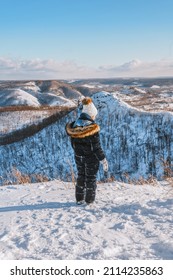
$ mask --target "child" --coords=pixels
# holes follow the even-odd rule
[[[108,163],[106,159],[103,151],[101,147],[99,133],[100,129],[99,125],[94,122],[95,118],[97,114],[97,110],[92,101],[91,97],[87,97],[83,99],[82,104],[81,113],[79,117],[75,122],[69,123],[66,126],[66,132],[70,137],[72,146],[74,150],[75,156],[75,160],[78,172],[77,183],[75,187],[75,196],[77,204],[83,203],[84,201],[88,204],[93,203],[95,199],[97,185],[96,184],[96,178],[99,167],[99,162],[103,163],[103,168],[106,173],[108,170]]]

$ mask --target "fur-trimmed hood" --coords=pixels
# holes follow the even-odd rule
[[[73,127],[74,122],[70,123],[67,123],[66,127],[66,131],[69,136],[73,138],[83,138],[94,135],[96,133],[100,131],[100,129],[99,125],[95,123],[85,126],[82,127],[82,126]]]

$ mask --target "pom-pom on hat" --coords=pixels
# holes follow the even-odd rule
[[[93,103],[92,99],[89,97],[85,97],[82,101],[83,108],[82,109],[82,113],[86,113],[87,114],[93,119],[95,119],[96,116],[98,112],[94,104]]]

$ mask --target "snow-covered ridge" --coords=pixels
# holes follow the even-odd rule
[[[3,91],[0,92],[0,104],[1,108],[3,106],[26,105],[36,107],[34,106],[39,106],[40,104],[36,97],[33,96],[24,90],[20,89],[7,89]]]
[[[99,112],[97,120],[101,128],[100,134],[102,146],[109,163],[109,176],[119,179],[137,179],[141,177],[148,178],[150,175],[160,179],[170,170],[173,163],[173,118],[172,114],[167,112],[153,113],[135,109],[120,100],[116,93],[99,92],[92,96]],[[73,153],[70,142],[65,131],[65,126],[68,121],[73,121],[76,117],[76,111],[70,112],[70,114],[31,137],[20,142],[5,146],[0,148],[0,164],[1,168],[0,172],[1,180],[1,184],[5,180],[12,180],[11,171],[14,166],[25,174],[42,174],[50,178],[59,178],[65,180],[71,180],[72,168],[75,173],[76,170]],[[103,179],[103,172],[101,168],[100,169],[98,178]]]
[[[68,106],[74,106],[74,102],[76,105],[78,100],[87,95],[89,96],[99,91],[116,92],[119,94],[120,99],[131,105],[135,108],[138,108],[147,111],[173,111],[173,79],[94,79],[87,80],[69,81],[48,80],[48,81],[41,80],[37,81],[0,81],[0,106],[20,105],[43,106],[41,105],[54,106],[59,106],[63,105]],[[24,92],[21,98],[15,92],[20,90]]]
[[[17,106],[23,105],[34,106],[39,106],[43,105],[52,106],[60,105],[71,106],[75,105],[74,99],[81,99],[82,94],[70,85],[55,81],[31,81],[29,82],[15,81],[13,82],[8,82],[0,83],[0,107],[12,106],[16,105]]]
[[[173,125],[173,114],[169,112],[147,112],[132,107],[123,102],[118,98],[116,97],[116,93],[113,94],[101,92],[96,94],[94,98],[96,106],[100,107],[99,114],[99,121],[102,128],[101,132],[102,142],[105,148],[107,156],[110,160],[110,168],[112,175],[120,175],[120,177],[128,176],[134,178],[144,177],[150,175],[155,176],[160,179],[166,174],[164,167],[164,165],[171,169],[172,169],[173,157],[172,158],[173,146],[173,133],[172,129]]]
[[[140,116],[143,115],[150,115],[148,116],[157,115],[173,115],[173,112],[164,110],[157,111],[153,110],[151,111],[147,111],[141,108],[135,107],[124,101],[121,97],[119,93],[119,91],[113,92],[100,91],[93,95],[93,99],[99,109],[101,109],[102,114],[104,109],[104,113],[109,112],[107,113],[111,114],[117,111],[117,110],[122,112],[123,110],[123,113],[127,112],[134,113]]]
[[[26,82],[23,87],[23,89],[33,92],[39,92],[40,91],[40,87],[36,85],[36,83],[31,81],[30,82]]]

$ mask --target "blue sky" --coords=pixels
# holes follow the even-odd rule
[[[1,5],[0,28],[1,39],[0,48],[0,79],[11,78],[37,77],[60,78],[82,77],[105,76],[118,76],[147,75],[173,75],[173,70],[171,67],[173,60],[173,0],[55,0],[2,0]],[[141,72],[142,67],[146,70]],[[152,71],[148,72],[152,67]]]

